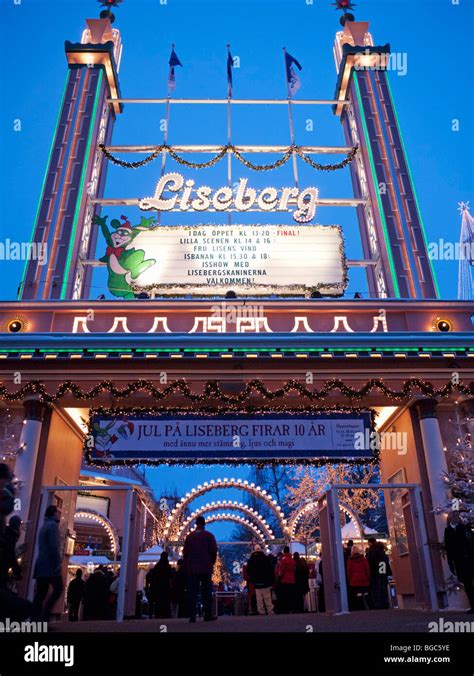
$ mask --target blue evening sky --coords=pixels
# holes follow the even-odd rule
[[[286,92],[282,54],[283,45],[302,63],[302,87],[296,98],[333,98],[336,80],[332,50],[335,31],[339,30],[339,15],[327,0],[161,0],[127,0],[115,11],[124,46],[119,80],[124,97],[164,97],[166,92],[170,45],[173,41],[184,68],[176,68],[177,97],[224,98],[226,94],[226,44],[231,43],[233,56],[240,58],[240,68],[234,69],[234,96],[238,98],[285,98]],[[391,0],[359,0],[355,12],[357,20],[369,20],[375,44],[391,43],[392,50],[407,55],[407,75],[389,74],[429,241],[459,241],[460,221],[456,203],[473,198],[473,83],[472,68],[473,0]],[[79,41],[86,17],[99,17],[99,4],[94,0],[0,0],[0,37],[3,49],[0,70],[0,240],[29,241],[66,72],[64,40]],[[171,113],[169,141],[176,144],[207,143],[226,144],[226,106],[174,106]],[[235,106],[232,110],[233,143],[289,144],[287,106]],[[164,106],[127,106],[115,124],[113,144],[159,144],[163,139],[159,121],[164,117]],[[294,106],[296,144],[344,145],[340,123],[327,106]],[[161,166],[158,161],[136,171],[110,166],[105,196],[143,197],[152,193]],[[184,470],[164,468],[148,472],[156,487],[176,485],[181,493],[201,481],[226,474],[246,478],[244,469],[223,471],[219,468]],[[323,197],[342,197],[352,194],[348,170],[324,175],[299,162],[300,186],[317,185]],[[320,208],[315,221],[325,224],[340,223],[344,229],[348,258],[360,257],[356,216],[354,209]],[[233,160],[234,179],[246,176],[255,187],[292,185],[291,163],[273,172],[251,172]],[[1,261],[1,299],[15,299],[24,264],[18,261]],[[443,298],[456,298],[457,262],[435,262]],[[184,172],[198,183],[217,187],[226,183],[226,169],[224,162],[211,169]],[[94,275],[92,297],[106,291],[103,270]],[[366,289],[360,272],[352,274],[350,290]],[[166,224],[177,223],[177,214],[166,214],[161,221]],[[258,217],[260,222],[278,222],[272,214]],[[196,222],[191,215],[179,216],[183,224]],[[225,222],[226,215],[212,215],[213,222]],[[21,120],[21,131],[13,131],[14,120]],[[278,216],[281,223],[291,223],[291,216]],[[459,131],[452,131],[453,120],[459,120]],[[169,159],[166,168],[175,169],[177,165]],[[256,216],[240,216],[243,224]],[[313,120],[313,131],[307,131],[308,120]],[[267,156],[252,156],[258,161],[267,161]],[[99,240],[98,256],[102,255],[103,242]]]

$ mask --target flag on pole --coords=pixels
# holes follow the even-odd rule
[[[301,85],[301,81],[293,67],[293,63],[301,72],[302,68],[300,63],[291,55],[284,49],[285,61],[286,74],[288,89],[288,95],[290,98],[300,89]]]
[[[174,91],[176,87],[175,74],[175,66],[183,66],[179,59],[174,49],[174,45],[173,43],[171,53],[169,61],[169,66],[168,89],[168,95],[172,91]]]
[[[227,45],[228,52],[227,61],[227,70],[228,92],[228,98],[232,98],[233,89],[232,68],[234,67],[234,63],[233,58],[230,51],[230,45]]]

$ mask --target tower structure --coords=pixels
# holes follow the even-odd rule
[[[474,296],[474,283],[472,271],[472,267],[474,263],[473,249],[474,239],[474,220],[470,212],[469,202],[461,202],[459,205],[459,212],[461,213],[462,219],[458,258],[459,262],[458,271],[458,300],[473,300]]]
[[[375,261],[368,269],[368,281],[370,294],[377,297],[434,299],[438,297],[438,289],[427,251],[427,246],[422,219],[391,91],[387,71],[390,60],[390,45],[374,46],[368,23],[355,21],[353,15],[345,13],[341,18],[344,30],[337,32],[334,45],[334,55],[338,76],[335,99],[342,102],[350,99],[351,105],[335,104],[334,111],[341,119],[347,143],[358,145],[360,150],[350,169],[355,196],[366,200],[365,204],[357,207],[364,256]]]
[[[107,98],[119,98],[118,73],[122,49],[120,32],[112,27],[113,15],[106,11],[100,19],[87,19],[80,43],[65,42],[65,51],[68,64],[68,71],[35,219],[32,240],[37,245],[42,245],[47,253],[47,264],[39,265],[37,260],[27,261],[19,292],[20,300],[76,299],[87,296],[92,272],[82,264],[95,249],[96,234],[92,226],[97,207],[92,200],[103,195],[106,165],[98,146],[110,140],[116,115],[122,111],[120,103],[108,105]]]

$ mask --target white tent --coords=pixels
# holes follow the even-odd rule
[[[343,540],[352,539],[358,539],[359,537],[355,524],[351,521],[344,525],[341,529],[341,535]],[[370,535],[376,535],[377,531],[367,526],[363,526],[365,536]]]
[[[140,553],[138,559],[139,563],[153,563],[158,562],[160,556],[163,551],[163,549],[160,545],[156,544],[155,545],[144,551]]]
[[[87,566],[88,564],[92,564],[95,566],[103,565],[107,566],[113,564],[114,562],[104,556],[71,556],[69,559],[69,566]]]

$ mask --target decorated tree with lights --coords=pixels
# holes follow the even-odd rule
[[[213,569],[212,580],[213,585],[228,584],[230,578],[224,562],[219,553],[218,552],[216,561]]]
[[[437,511],[446,513],[453,510],[465,515],[474,527],[474,450],[469,429],[470,417],[461,418],[458,412],[456,421],[459,431],[455,447],[451,450],[450,454],[448,471],[443,474],[443,479],[450,493],[450,500]]]
[[[378,466],[370,465],[329,464],[322,467],[297,467],[293,473],[293,480],[288,487],[288,494],[287,502],[291,509],[293,517],[306,505],[316,502],[332,484],[344,484],[357,483],[364,484],[377,483],[379,479]],[[341,499],[358,517],[379,506],[381,497],[379,492],[369,489],[352,490],[348,487],[341,492]],[[308,542],[314,535],[315,530],[319,527],[319,517],[317,509],[309,511],[299,520],[297,530],[297,538],[302,542]]]

